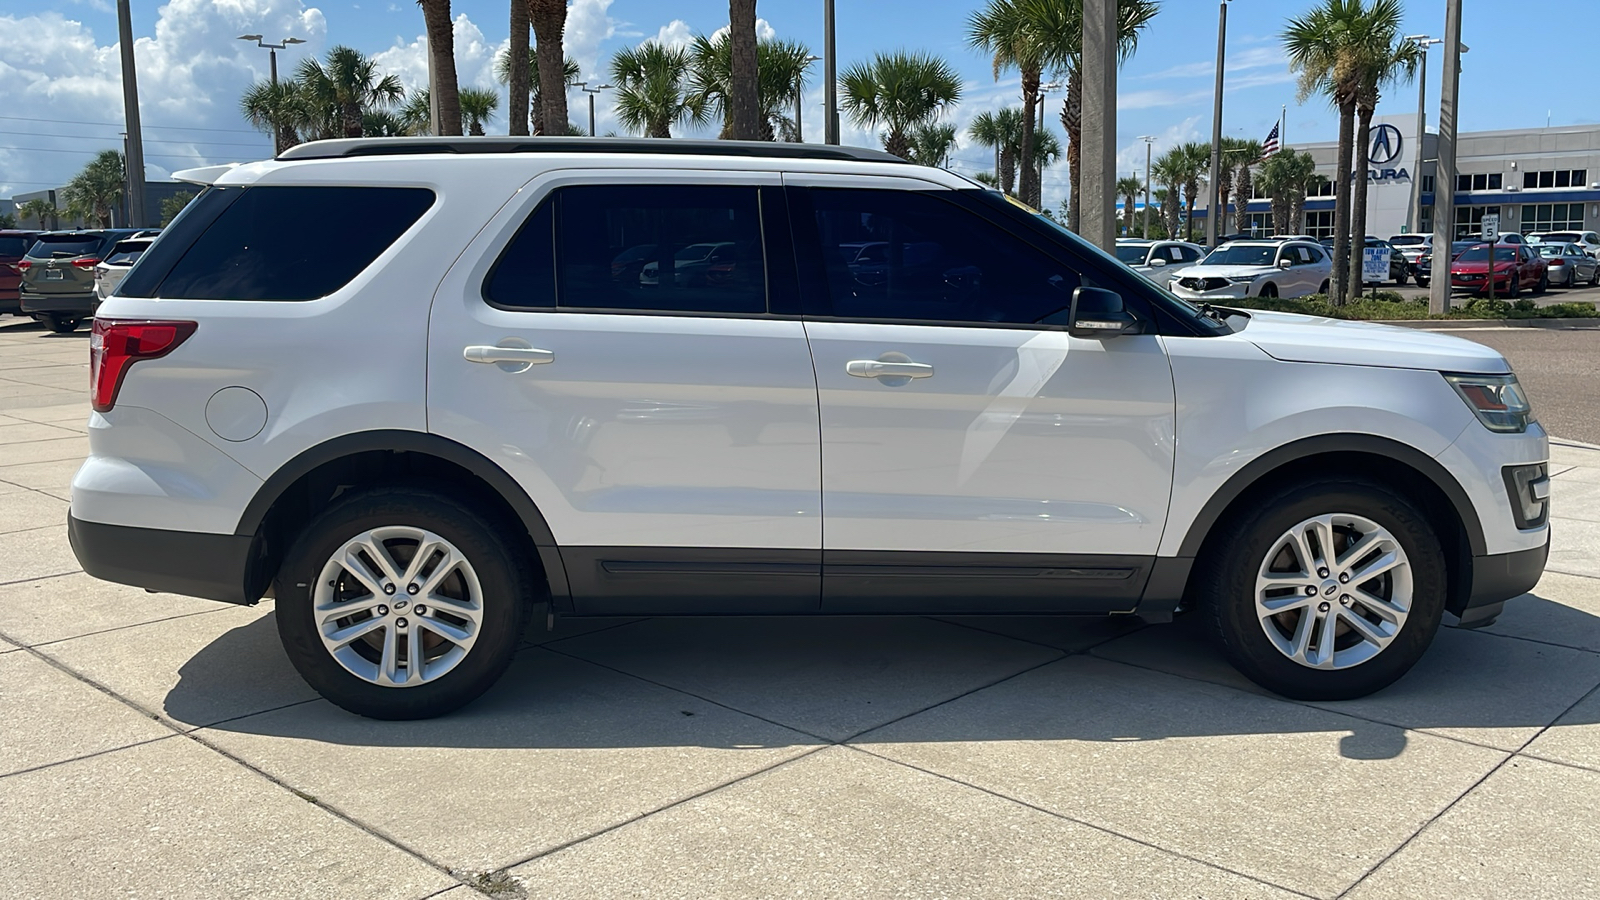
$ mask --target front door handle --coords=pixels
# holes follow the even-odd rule
[[[498,345],[476,345],[464,347],[462,355],[464,359],[470,362],[484,364],[495,364],[503,371],[514,373],[524,372],[533,366],[553,363],[555,358],[554,351],[530,347],[526,342],[519,339],[511,338],[503,341]]]
[[[866,378],[926,378],[934,375],[934,367],[930,364],[911,362],[876,360],[853,360],[846,363],[846,371],[849,375]]]

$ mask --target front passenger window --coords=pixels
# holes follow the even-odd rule
[[[1070,305],[1073,290],[1084,282],[1078,273],[978,215],[937,196],[933,191],[812,188],[806,191],[813,208],[820,259],[811,261],[820,269],[827,296],[813,299],[811,307],[815,314],[846,318],[1032,324]]]

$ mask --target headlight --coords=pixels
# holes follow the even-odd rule
[[[1504,433],[1523,433],[1532,420],[1531,407],[1514,374],[1501,375],[1443,374],[1488,430]]]
[[[1235,284],[1249,284],[1254,282],[1258,276],[1239,276],[1237,277],[1228,277],[1228,282]]]

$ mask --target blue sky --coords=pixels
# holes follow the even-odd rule
[[[271,144],[239,118],[236,99],[252,79],[266,77],[267,53],[233,38],[243,32],[302,36],[310,43],[280,56],[280,71],[291,70],[297,57],[343,42],[365,51],[412,86],[425,78],[422,14],[412,0],[172,0],[161,4],[135,1],[133,11],[151,178],[189,166],[268,156]],[[0,151],[0,198],[64,182],[101,147],[118,146],[121,115],[114,6],[107,0],[69,0],[48,4],[0,1]],[[1155,152],[1182,140],[1209,139],[1217,6],[1212,0],[1167,0],[1120,76],[1118,138],[1122,172],[1144,167],[1143,133],[1159,136]],[[946,118],[961,127],[977,113],[1017,101],[1017,77],[1006,72],[996,81],[988,59],[965,44],[965,22],[977,0],[837,0],[838,49],[841,66],[880,51],[904,48],[935,52],[953,63],[966,79],[965,99]],[[1319,96],[1300,105],[1277,38],[1287,18],[1315,5],[1311,0],[1233,0],[1229,12],[1229,54],[1224,133],[1262,139],[1287,103],[1289,142],[1329,140],[1336,136],[1336,115]],[[1544,126],[1547,109],[1508,64],[1530,53],[1526,32],[1507,27],[1504,5],[1484,0],[1466,0],[1463,40],[1474,49],[1464,59],[1461,126],[1466,131]],[[590,75],[618,49],[649,39],[683,40],[726,24],[726,0],[573,0],[566,47]],[[507,5],[483,0],[458,0],[453,4],[460,80],[490,86],[489,63],[507,35]],[[821,54],[821,0],[758,0],[758,15],[774,34],[804,42]],[[1583,84],[1589,77],[1587,52],[1540,54],[1539,84]],[[1444,0],[1408,0],[1407,32],[1442,34]],[[1600,102],[1566,102],[1552,114],[1557,125],[1600,120]],[[806,139],[820,139],[821,63],[806,96]],[[968,174],[993,167],[990,154],[964,141],[951,166]],[[1416,84],[1391,91],[1379,114],[1415,111]],[[1054,206],[1065,194],[1065,164],[1046,172],[1046,203]],[[1440,49],[1429,51],[1430,126],[1437,109]],[[874,135],[845,124],[845,142],[877,145]],[[604,94],[599,104],[600,132],[614,128]],[[571,101],[574,121],[587,118],[581,93]],[[1059,133],[1057,97],[1047,119]]]

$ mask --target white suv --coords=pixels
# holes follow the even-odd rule
[[[296,668],[323,695],[353,712],[390,719],[439,715],[482,694],[507,666],[529,613],[545,601],[560,614],[1125,613],[1158,620],[1199,609],[1236,665],[1263,686],[1296,698],[1356,697],[1389,685],[1417,661],[1447,612],[1480,625],[1539,579],[1547,553],[1547,443],[1503,357],[1473,342],[1400,328],[1188,306],[1055,224],[950,173],[851,148],[670,140],[387,138],[302,144],[272,161],[185,174],[212,185],[156,241],[98,312],[92,346],[91,454],[74,479],[69,534],[84,569],[102,579],[240,604],[274,596],[279,630]],[[306,241],[307,210],[337,215],[343,226]]]

